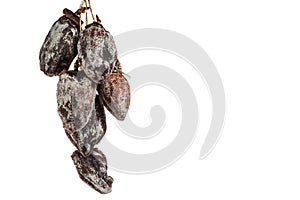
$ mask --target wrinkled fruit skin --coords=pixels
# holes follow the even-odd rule
[[[101,80],[103,80],[105,75],[110,71],[113,64],[117,59],[117,51],[114,40],[110,33],[105,30],[101,24],[94,22],[86,27],[86,29],[81,32],[79,37],[78,48],[78,56],[82,63],[82,68],[88,77],[96,83],[97,83]]]
[[[64,129],[69,132],[74,132],[79,130],[86,126],[92,114],[92,112],[95,106],[96,90],[95,92],[96,86],[83,72],[84,71],[74,72],[70,72],[60,75],[58,84],[57,85],[57,96],[58,112],[63,124]]]
[[[107,109],[113,116],[119,120],[124,120],[128,111],[130,103],[130,87],[128,82],[124,76],[120,73],[110,73],[112,74],[108,75],[103,84],[98,85],[97,89],[99,93],[103,94],[103,98],[104,104]]]
[[[77,149],[71,156],[78,173],[81,179],[95,190],[103,194],[111,192],[112,188],[113,178],[107,175],[107,161],[105,155],[97,148],[106,131],[106,119],[104,107],[115,117],[120,120],[124,120],[128,110],[130,102],[130,88],[128,82],[121,72],[122,70],[119,62],[117,58],[117,49],[112,35],[102,26],[99,18],[97,17],[97,22],[87,25],[84,30],[80,31],[83,22],[80,19],[81,14],[90,8],[85,7],[78,10],[74,13],[70,10],[66,8],[63,10],[64,16],[60,17],[52,26],[44,41],[39,53],[40,69],[48,76],[59,76],[59,81],[57,85],[57,94],[58,113],[61,119],[66,134],[72,143]],[[74,70],[69,71],[70,65],[78,53],[77,61],[74,64]]]
[[[67,71],[73,60],[77,54],[77,46],[79,34],[79,28],[77,24],[66,16],[62,16],[54,23],[45,39],[45,40],[40,50],[39,56],[40,64],[40,70],[44,72],[48,76],[54,76],[58,75],[63,71]]]
[[[111,187],[113,182],[113,178],[109,176],[107,176],[107,163],[105,155],[100,151],[99,150],[97,151],[93,151],[92,155],[87,156],[83,156],[79,151],[75,151],[72,155],[71,157],[73,161],[79,175],[82,180],[97,191],[103,194],[107,194],[107,193],[111,192]]]
[[[66,133],[68,137],[77,149],[85,156],[87,156],[91,154],[97,144],[100,142],[104,135],[106,131],[106,118],[102,101],[99,97],[100,96],[96,96],[95,102],[95,106],[92,111],[92,113],[89,120],[85,126],[81,129],[73,132],[65,130]]]

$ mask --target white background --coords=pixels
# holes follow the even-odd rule
[[[142,1],[138,0],[107,1],[92,0],[94,11],[99,14],[105,27],[114,35],[140,28],[164,28],[182,33],[197,42],[209,55],[217,67],[224,84],[227,102],[226,120],[222,136],[213,152],[205,160],[197,160],[207,125],[200,126],[198,135],[190,149],[183,158],[170,167],[156,173],[144,175],[129,175],[110,170],[109,174],[114,177],[113,192],[107,195],[101,195],[91,189],[79,179],[70,157],[74,149],[63,132],[60,120],[56,112],[56,99],[55,95],[57,78],[48,78],[39,70],[38,53],[44,39],[53,22],[58,19],[64,6],[76,11],[80,2],[67,0],[28,1],[2,1],[1,10],[1,35],[0,39],[1,61],[1,105],[1,130],[0,199],[126,199],[206,199],[299,199],[300,165],[300,136],[299,119],[300,113],[299,76],[300,58],[300,6],[298,0],[254,0],[250,1],[238,0],[183,1],[167,0]],[[209,102],[203,101],[198,110],[206,112],[209,118]],[[109,116],[108,123],[108,136],[114,126],[113,120]],[[125,57],[121,60],[125,71],[130,69]],[[144,95],[137,95],[134,101],[138,103]],[[142,119],[150,113],[136,113]],[[138,55],[135,62],[144,63]],[[133,110],[139,108],[133,103]],[[138,148],[129,150],[138,152]],[[112,141],[119,137],[111,137]],[[203,92],[203,99],[207,98]]]

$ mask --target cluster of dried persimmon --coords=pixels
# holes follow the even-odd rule
[[[117,57],[117,51],[113,37],[102,25],[98,16],[94,17],[91,5],[89,0],[84,0],[76,12],[66,9],[63,10],[63,16],[58,19],[52,26],[41,48],[39,56],[40,64],[40,69],[48,76],[59,76],[59,81],[57,87],[57,96],[58,112],[63,124],[63,127],[69,139],[77,149],[71,156],[78,173],[81,179],[97,191],[103,194],[111,192],[113,178],[107,175],[107,164],[106,157],[99,149],[99,144],[106,131],[106,119],[104,107],[115,117],[119,120],[124,120],[128,110],[130,102],[130,90],[128,82],[123,74],[122,69]],[[92,16],[93,22],[88,23],[88,13]],[[74,69],[70,70],[70,66],[74,62]],[[85,22],[82,21],[82,17],[85,13]]]

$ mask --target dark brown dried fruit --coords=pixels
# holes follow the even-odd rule
[[[117,49],[113,38],[109,32],[102,26],[98,16],[94,17],[90,3],[90,0],[80,3],[80,8],[74,13],[67,9],[63,9],[64,16],[60,17],[52,26],[42,46],[39,54],[40,68],[47,76],[52,76],[59,75],[59,81],[57,85],[57,94],[58,112],[63,124],[66,133],[71,142],[76,146],[77,150],[71,156],[78,173],[81,179],[97,191],[103,194],[111,192],[113,178],[107,175],[107,161],[105,156],[97,147],[106,132],[106,119],[104,105],[118,120],[124,120],[128,110],[130,102],[130,90],[128,82],[122,74],[122,70],[119,62],[117,58]],[[86,29],[82,31],[82,27],[81,14],[86,13]],[[75,63],[73,71],[68,71],[71,64],[78,52],[78,57]],[[88,10],[91,14],[94,22],[88,25]]]
[[[62,72],[68,70],[70,65],[77,54],[77,47],[79,32],[79,17],[66,8],[64,11],[65,15],[61,17],[54,23],[45,39],[45,40],[40,50],[39,56],[40,64],[40,69],[48,76],[53,76],[58,75]]]
[[[78,48],[78,56],[80,60],[81,58],[82,64],[82,68],[88,77],[97,83],[101,80],[103,80],[105,75],[110,72],[112,64],[116,61],[117,57],[117,51],[114,40],[110,33],[104,29],[104,28],[100,23],[94,22],[86,27],[86,29],[81,32],[79,37]]]
[[[115,117],[119,120],[124,120],[128,111],[130,103],[130,87],[126,78],[120,73],[116,72],[117,73],[113,73],[109,74],[103,83],[104,84],[99,84],[97,88],[98,93],[101,93],[103,96],[104,104],[108,111]]]
[[[57,94],[58,112],[63,124],[64,129],[69,132],[74,132],[79,130],[86,126],[92,114],[92,110],[93,110],[95,106],[94,102],[95,102],[96,93],[95,91],[96,85],[85,75],[83,71],[73,72],[75,71],[60,75],[59,80],[57,87]]]
[[[106,119],[103,104],[101,98],[100,99],[98,95],[97,96],[95,100],[95,108],[93,108],[92,113],[88,122],[85,127],[77,131],[73,132],[67,130],[65,131],[67,135],[72,142],[83,155],[87,156],[92,152],[96,145],[100,142],[104,135],[106,131]]]
[[[75,151],[71,156],[76,167],[78,173],[81,179],[86,183],[97,191],[103,194],[107,194],[107,193],[111,192],[111,187],[113,182],[113,178],[107,175],[107,161],[105,156],[102,152],[98,150],[99,151],[92,151],[94,152],[90,155],[86,157],[82,155],[79,151]]]

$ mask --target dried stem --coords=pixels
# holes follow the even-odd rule
[[[97,22],[101,24],[101,21],[98,15],[96,15]]]

